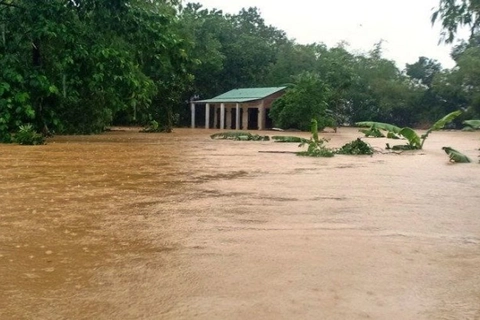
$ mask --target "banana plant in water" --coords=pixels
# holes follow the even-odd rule
[[[450,147],[443,147],[442,149],[444,150],[449,157],[450,158],[450,162],[459,163],[469,163],[471,162],[470,158],[458,151]]]
[[[422,149],[425,141],[431,132],[444,128],[444,126],[452,121],[462,113],[461,111],[455,111],[447,115],[440,119],[422,135],[417,134],[412,128],[408,127],[401,128],[391,124],[376,122],[367,121],[363,122],[357,122],[356,125],[362,127],[372,127],[383,130],[387,131],[389,133],[389,137],[395,136],[404,138],[408,141],[408,145],[395,146],[391,149],[400,149],[415,150]]]
[[[333,157],[334,155],[333,151],[324,146],[324,143],[329,140],[322,138],[320,139],[318,135],[318,125],[317,120],[313,119],[311,121],[311,128],[312,138],[308,140],[305,139],[298,147],[303,147],[304,145],[308,145],[308,150],[303,152],[299,152],[296,154],[300,156],[321,157]]]
[[[466,126],[467,130],[471,131],[480,129],[480,120],[466,120],[462,122]]]

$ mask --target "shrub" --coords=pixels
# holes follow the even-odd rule
[[[357,138],[357,139],[351,142],[346,144],[336,151],[337,154],[356,155],[372,155],[374,152],[373,148],[367,143],[366,143],[359,138]]]
[[[32,124],[26,124],[24,125],[20,125],[19,127],[19,131],[15,134],[13,138],[14,142],[15,142],[21,145],[38,145],[45,144],[45,137],[41,134],[36,132]]]

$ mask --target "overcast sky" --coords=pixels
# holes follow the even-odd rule
[[[197,2],[210,9],[216,8],[222,10],[226,13],[237,13],[243,8],[258,7],[266,23],[285,31],[288,37],[295,39],[300,44],[319,43],[323,42],[330,47],[344,40],[350,44],[349,51],[354,52],[368,52],[378,40],[384,39],[384,57],[396,61],[399,68],[404,69],[406,63],[414,63],[421,56],[435,59],[442,63],[443,67],[449,68],[453,67],[454,63],[449,56],[451,47],[439,43],[440,35],[439,25],[432,27],[430,20],[432,13],[432,9],[438,5],[439,0],[404,0],[400,1],[386,0],[298,0],[290,1],[268,0],[198,0],[190,2]]]

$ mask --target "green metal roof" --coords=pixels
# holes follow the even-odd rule
[[[232,90],[210,99],[205,100],[195,101],[197,103],[241,103],[251,101],[260,100],[285,89],[287,87],[267,87],[265,88],[248,88],[236,89]]]

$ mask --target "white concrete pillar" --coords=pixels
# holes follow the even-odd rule
[[[206,111],[205,116],[205,128],[208,129],[209,129],[210,125],[210,106],[208,102],[206,105],[205,113]]]
[[[232,127],[232,108],[230,107],[229,106],[226,110],[226,129],[231,129]]]
[[[218,126],[218,109],[215,105],[213,108],[214,112],[214,120],[213,127],[215,130]]]
[[[191,105],[191,128],[195,128],[195,103],[192,102]]]
[[[238,102],[236,105],[236,123],[235,128],[236,130],[240,130],[240,105]]]
[[[244,130],[248,130],[248,107],[243,107],[242,125],[242,129]]]
[[[221,103],[220,108],[220,128],[221,130],[225,129],[225,104],[223,103]]]

